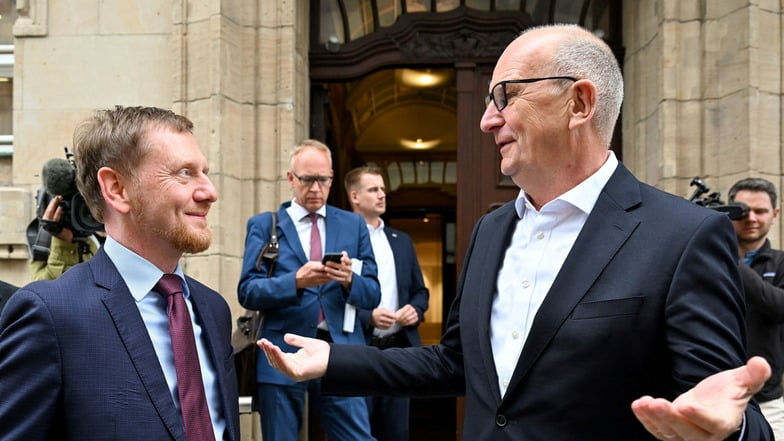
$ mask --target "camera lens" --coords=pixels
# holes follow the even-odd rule
[[[77,193],[71,200],[71,223],[76,230],[83,232],[87,232],[86,236],[97,231],[103,231],[104,228],[102,223],[97,221],[92,215],[81,193]]]

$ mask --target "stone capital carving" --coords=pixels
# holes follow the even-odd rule
[[[45,36],[48,32],[48,0],[16,0],[16,7],[18,16],[13,26],[13,33],[15,37],[28,37]]]
[[[514,32],[509,30],[497,32],[478,32],[467,28],[446,33],[435,33],[417,32],[414,38],[400,45],[401,54],[406,58],[420,59],[445,58],[449,59],[474,58],[497,58],[508,44],[518,35]]]

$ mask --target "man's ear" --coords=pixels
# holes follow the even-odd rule
[[[569,105],[570,117],[569,128],[572,129],[591,121],[595,111],[597,99],[597,93],[595,85],[591,81],[583,79],[576,82],[572,85],[572,100]]]
[[[127,193],[126,179],[115,170],[108,167],[101,167],[97,173],[97,179],[100,186],[103,197],[107,206],[111,207],[116,211],[122,213],[126,213],[130,211],[129,197]]]

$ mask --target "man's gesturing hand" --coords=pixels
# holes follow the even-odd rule
[[[762,357],[753,357],[743,366],[711,375],[671,402],[664,399],[647,396],[639,398],[632,403],[632,410],[648,431],[661,440],[719,441],[725,439],[741,427],[745,410],[749,400],[760,389],[771,374],[771,368]]]
[[[330,344],[322,340],[304,337],[291,333],[284,335],[284,341],[293,346],[301,348],[296,353],[285,353],[277,346],[263,338],[256,343],[263,350],[271,366],[277,369],[295,381],[303,381],[321,377],[325,375],[330,351]]]

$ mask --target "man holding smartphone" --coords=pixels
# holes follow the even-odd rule
[[[287,333],[295,333],[337,343],[365,345],[365,339],[355,309],[374,309],[380,302],[380,292],[376,264],[365,220],[359,215],[326,204],[333,178],[331,152],[327,146],[316,140],[306,140],[293,149],[288,179],[294,196],[292,200],[281,205],[277,213],[278,257],[272,275],[265,264],[256,265],[257,257],[271,237],[271,212],[255,215],[248,221],[242,272],[238,289],[239,302],[246,308],[261,310],[264,316],[259,336],[288,348],[282,338]],[[319,381],[294,382],[270,366],[265,357],[259,356],[257,366],[257,400],[261,417],[262,438],[266,441],[296,441],[302,424],[305,393],[309,392],[309,403],[320,420],[330,440],[374,440],[370,433],[367,407],[362,397],[321,396]]]

